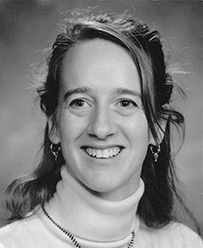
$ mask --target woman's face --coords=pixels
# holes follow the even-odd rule
[[[62,150],[66,163],[67,170],[75,179],[89,190],[92,191],[100,197],[113,201],[121,200],[129,196],[138,188],[140,175],[143,161],[146,155],[148,146],[151,140],[151,137],[146,117],[142,106],[141,95],[140,82],[137,70],[133,61],[126,51],[121,47],[109,41],[98,39],[87,41],[74,46],[67,53],[64,59],[62,69],[61,79],[60,102],[58,108],[57,123],[57,127],[52,138],[54,142],[61,142]]]

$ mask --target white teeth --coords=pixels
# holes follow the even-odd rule
[[[119,154],[121,150],[121,148],[119,147],[110,148],[106,149],[96,149],[88,147],[89,148],[85,149],[86,153],[91,156],[93,157],[100,158],[110,158],[115,156]]]
[[[104,158],[108,158],[110,155],[110,151],[109,153],[107,149],[103,151],[103,156]]]
[[[102,151],[101,150],[97,150],[96,153],[96,157],[101,158],[102,156]]]

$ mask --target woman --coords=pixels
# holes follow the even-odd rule
[[[41,163],[31,175],[18,179],[11,184],[7,191],[11,198],[7,200],[7,207],[11,214],[9,221],[13,222],[0,230],[0,247],[8,248],[12,247],[50,247],[103,247],[156,247],[203,247],[203,243],[198,235],[182,224],[178,223],[173,215],[174,199],[177,195],[174,184],[174,172],[171,157],[171,132],[172,126],[176,126],[180,132],[184,132],[184,117],[170,106],[171,96],[173,88],[173,81],[166,68],[164,55],[158,31],[150,31],[145,24],[124,16],[93,15],[82,18],[75,18],[67,20],[64,32],[59,35],[53,45],[48,64],[47,76],[43,86],[38,89],[41,101],[41,107],[47,117],[44,141],[44,152]]]

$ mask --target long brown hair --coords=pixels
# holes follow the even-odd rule
[[[58,35],[52,47],[52,51],[48,59],[48,70],[46,79],[38,90],[41,108],[49,120],[55,125],[55,119],[58,103],[60,84],[60,72],[63,59],[68,50],[77,43],[98,38],[108,40],[117,44],[126,49],[134,61],[140,77],[142,93],[142,100],[149,127],[157,144],[160,144],[161,148],[158,161],[156,163],[149,148],[142,169],[141,176],[145,183],[145,191],[138,207],[137,213],[140,218],[148,227],[157,228],[167,224],[173,219],[173,210],[175,196],[179,199],[174,182],[175,176],[174,168],[171,153],[171,130],[174,125],[177,128],[181,137],[184,136],[184,116],[170,106],[171,96],[174,85],[172,77],[167,71],[164,53],[159,33],[156,31],[151,31],[145,24],[130,17],[104,14],[105,15],[94,15],[70,19],[67,19],[64,23],[64,29],[62,33]],[[9,221],[11,221],[23,218],[37,206],[41,206],[51,198],[56,190],[56,184],[61,179],[60,170],[65,162],[61,151],[59,158],[56,162],[50,150],[50,138],[51,131],[47,125],[45,129],[44,142],[44,150],[42,159],[38,167],[31,174],[16,180],[8,187],[7,192],[9,197],[6,203],[7,207],[11,214]],[[163,141],[159,140],[161,129],[159,123],[164,120],[167,124],[164,133]],[[167,103],[168,107],[164,108]]]

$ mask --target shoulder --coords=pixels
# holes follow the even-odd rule
[[[0,248],[14,248],[21,247],[19,248],[30,247],[28,248],[35,247],[41,247],[40,244],[43,238],[43,235],[46,231],[42,223],[38,217],[39,216],[34,215],[28,218],[16,221],[1,228],[0,229]]]
[[[196,233],[191,229],[183,224],[176,222],[171,222],[171,223],[161,228],[157,229],[152,229],[145,227],[143,227],[141,232],[144,237],[144,239],[148,242],[152,244],[151,247],[160,247],[171,248],[175,247],[184,248],[194,248],[192,247],[199,248],[203,248],[203,242],[199,235]]]
[[[180,243],[186,245],[183,247],[203,247],[203,242],[199,235],[187,226],[183,224],[177,222],[173,222],[171,223],[163,229],[163,232],[168,233],[170,233],[172,237]]]

